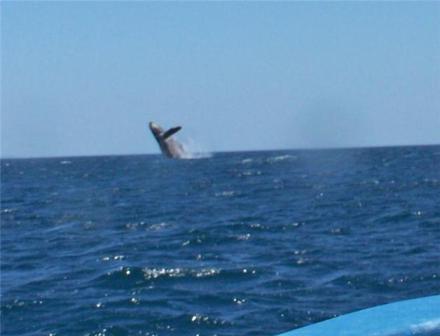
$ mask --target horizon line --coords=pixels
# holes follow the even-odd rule
[[[209,153],[216,154],[231,153],[262,152],[285,151],[308,151],[341,150],[364,149],[375,149],[397,147],[431,147],[440,146],[440,143],[426,143],[424,144],[390,144],[382,145],[356,146],[313,147],[308,148],[304,147],[292,148],[258,149],[250,150],[221,150],[217,151],[195,152],[198,153]],[[109,153],[103,154],[84,154],[86,155],[76,154],[64,156],[61,155],[47,156],[10,157],[0,157],[0,160],[15,160],[38,159],[51,159],[74,158],[106,157],[119,156],[163,156],[159,151],[154,153],[135,153],[113,154]]]

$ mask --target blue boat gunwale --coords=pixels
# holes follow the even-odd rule
[[[430,335],[434,331],[440,333],[440,295],[425,297],[394,302],[365,309],[346,314],[327,320],[323,321],[304,327],[279,334],[278,336],[325,336],[329,335],[336,336],[391,336]]]

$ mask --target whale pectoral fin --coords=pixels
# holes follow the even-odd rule
[[[178,127],[171,128],[166,131],[162,136],[164,140],[168,138],[179,131],[183,127],[178,126]]]

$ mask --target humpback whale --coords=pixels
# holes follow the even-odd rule
[[[149,127],[156,140],[158,143],[161,150],[162,154],[169,158],[175,158],[177,159],[185,157],[186,153],[183,147],[179,142],[172,138],[172,136],[183,128],[179,126],[170,128],[166,131],[161,127],[157,124],[153,122],[149,122]]]

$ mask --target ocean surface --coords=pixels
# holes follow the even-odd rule
[[[1,336],[24,335],[272,335],[346,313],[376,305],[440,293],[440,146],[361,149],[216,153],[210,157],[190,160],[169,160],[157,155],[1,160]]]

